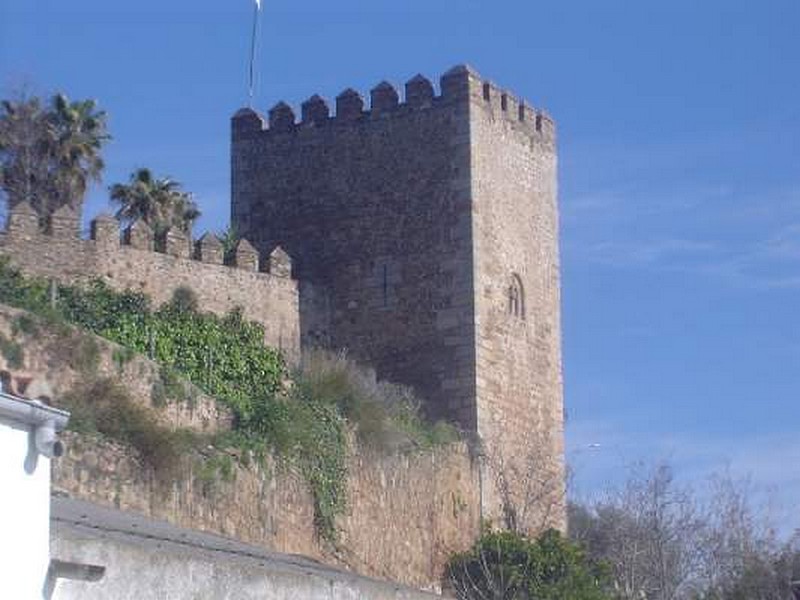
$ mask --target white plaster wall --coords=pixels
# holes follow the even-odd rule
[[[285,555],[280,559],[260,556],[243,547],[236,550],[217,551],[197,545],[189,537],[187,543],[178,543],[149,536],[61,522],[56,522],[53,531],[54,558],[106,567],[104,577],[96,582],[59,579],[53,596],[54,600],[366,600],[436,600],[439,596],[335,570],[304,558]]]
[[[41,600],[43,586],[49,562],[49,504],[50,460],[40,455],[35,466],[29,462],[26,468],[29,444],[29,430],[9,426],[5,423],[0,422],[0,597],[17,600]]]

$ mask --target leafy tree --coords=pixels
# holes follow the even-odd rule
[[[452,557],[447,569],[448,576],[459,600],[604,600],[612,597],[608,591],[606,571],[602,563],[589,561],[579,546],[562,537],[558,531],[550,529],[533,541],[518,533],[509,531],[485,531],[470,551]]]
[[[764,513],[754,507],[752,493],[746,483],[734,481],[726,474],[712,478],[710,492],[699,494],[691,488],[676,485],[669,465],[660,464],[651,469],[635,468],[621,490],[610,490],[590,506],[571,504],[569,508],[569,530],[571,538],[583,546],[591,558],[608,564],[615,590],[621,600],[800,600],[800,531],[788,540],[781,540]]]
[[[104,166],[101,154],[103,144],[110,139],[106,127],[106,113],[97,110],[95,102],[91,100],[71,102],[62,94],[56,94],[45,107],[39,98],[22,98],[18,100],[4,100],[0,108],[0,184],[5,194],[9,209],[27,200],[45,223],[56,209],[66,205],[79,209],[91,180],[99,180]]]
[[[132,173],[128,184],[113,184],[110,189],[111,202],[119,206],[116,215],[119,220],[128,224],[139,219],[147,223],[157,235],[174,226],[186,233],[190,233],[193,224],[201,214],[190,193],[183,191],[180,183],[167,177],[156,178],[148,168],[140,168]]]

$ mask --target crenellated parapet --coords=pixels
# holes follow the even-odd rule
[[[222,265],[224,261],[224,249],[222,243],[215,234],[207,231],[195,244],[195,258],[203,262],[210,264]]]
[[[39,235],[40,231],[40,227],[39,216],[28,202],[21,202],[12,208],[9,212],[7,222],[7,236],[24,237]]]
[[[190,247],[191,241],[187,233],[180,229],[175,227],[171,227],[160,233],[156,238],[156,249],[163,253],[177,258],[188,259],[191,255]]]
[[[64,205],[54,211],[50,217],[48,231],[53,237],[57,238],[68,239],[80,235],[80,212],[75,208],[68,205]]]
[[[301,104],[300,120],[290,105],[282,101],[270,109],[266,119],[250,108],[241,109],[233,117],[233,139],[251,139],[260,135],[281,134],[313,128],[328,127],[407,115],[413,112],[453,105],[460,102],[469,102],[473,107],[489,111],[499,120],[503,119],[518,129],[547,142],[555,140],[555,123],[546,113],[482,77],[470,66],[460,65],[446,72],[439,80],[440,92],[437,96],[433,83],[422,75],[416,75],[405,84],[403,98],[397,88],[384,80],[369,91],[369,108],[360,93],[352,88],[345,89],[335,100],[335,114],[331,114],[328,101],[316,94]]]
[[[137,220],[124,229],[123,234],[123,244],[139,250],[150,251],[154,251],[154,234],[152,228],[145,222],[141,220]]]
[[[291,277],[292,273],[292,261],[288,254],[279,245],[270,253],[269,260],[269,272],[274,275],[280,277]]]
[[[246,239],[242,239],[237,243],[234,256],[234,262],[235,266],[241,269],[253,272],[259,271],[259,253]]]
[[[534,108],[526,101],[517,97],[508,91],[489,81],[483,83],[481,87],[482,99],[487,107],[510,121],[515,122],[535,133],[547,139],[555,139],[555,125],[553,120],[546,111]]]
[[[92,220],[90,227],[90,238],[100,247],[112,249],[120,244],[120,228],[119,221],[114,217],[106,213],[102,213]]]
[[[25,273],[67,284],[101,278],[115,288],[144,291],[157,305],[170,300],[177,287],[189,287],[196,293],[201,310],[222,314],[241,307],[245,316],[264,325],[266,343],[284,350],[290,362],[299,357],[299,302],[297,282],[292,278],[291,259],[285,251],[276,247],[261,260],[259,254],[247,240],[241,239],[227,261],[222,241],[210,231],[195,240],[178,228],[171,228],[157,235],[145,221],[137,220],[120,231],[120,222],[112,216],[103,213],[92,220],[89,239],[81,238],[77,212],[65,207],[53,213],[47,227],[42,227],[38,214],[26,203],[20,203],[9,212],[5,231],[0,231],[0,256],[5,256]]]
[[[265,258],[263,271],[260,267],[262,263],[258,252],[251,243],[244,239],[238,241],[230,261],[226,262],[222,243],[214,233],[208,232],[193,241],[186,233],[177,228],[169,228],[157,236],[153,230],[144,220],[138,219],[120,231],[120,223],[115,217],[102,213],[90,222],[90,239],[81,239],[77,218],[77,212],[67,206],[53,212],[49,228],[42,228],[38,214],[27,202],[23,202],[10,209],[3,238],[5,246],[11,248],[23,241],[34,242],[46,251],[49,244],[58,245],[62,242],[68,242],[88,252],[95,251],[111,254],[127,248],[134,250],[163,255],[173,258],[285,278],[291,278],[292,259],[283,249],[277,246]]]
[[[35,241],[47,250],[49,244],[68,242],[82,246],[88,251],[94,250],[112,253],[126,248],[163,255],[173,258],[193,261],[281,277],[291,277],[291,259],[285,251],[278,247],[265,258],[266,270],[260,270],[261,261],[257,250],[245,239],[238,241],[231,260],[226,262],[222,243],[214,233],[208,232],[193,241],[186,233],[177,228],[169,228],[157,236],[145,220],[138,219],[120,231],[120,222],[110,214],[101,214],[91,221],[89,239],[81,238],[77,212],[67,206],[55,211],[51,217],[49,227],[42,228],[38,213],[26,202],[21,202],[9,211],[5,232],[1,231],[5,246],[12,247],[24,240]]]

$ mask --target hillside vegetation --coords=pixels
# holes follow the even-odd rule
[[[122,387],[102,378],[90,379],[57,401],[74,411],[72,427],[105,435],[134,446],[163,476],[178,473],[173,464],[188,450],[209,445],[247,450],[238,455],[262,457],[272,451],[288,465],[301,471],[314,495],[318,530],[325,539],[336,539],[335,517],[344,510],[345,461],[350,430],[359,444],[382,451],[425,449],[457,439],[453,428],[443,423],[429,424],[420,413],[421,404],[409,388],[377,380],[372,372],[355,364],[343,354],[311,352],[297,369],[290,371],[279,351],[265,346],[262,326],[245,320],[238,310],[223,316],[198,312],[192,290],[180,288],[169,303],[155,309],[143,293],[114,291],[100,279],[83,286],[58,286],[44,279],[27,277],[0,257],[0,302],[38,314],[28,327],[45,327],[65,332],[75,328],[110,340],[125,348],[115,359],[127,360],[126,352],[145,355],[163,367],[160,389],[152,398],[155,407],[182,395],[175,392],[183,377],[230,409],[235,418],[230,432],[217,434],[212,440],[184,431],[170,431],[158,425],[145,409],[133,406]],[[11,353],[15,341],[7,340],[4,354]]]

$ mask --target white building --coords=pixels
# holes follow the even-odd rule
[[[63,454],[63,447],[56,434],[65,427],[69,417],[69,413],[32,401],[4,393],[0,383],[0,597],[16,600],[41,600],[47,593],[45,587],[49,563],[50,483],[50,459]]]

